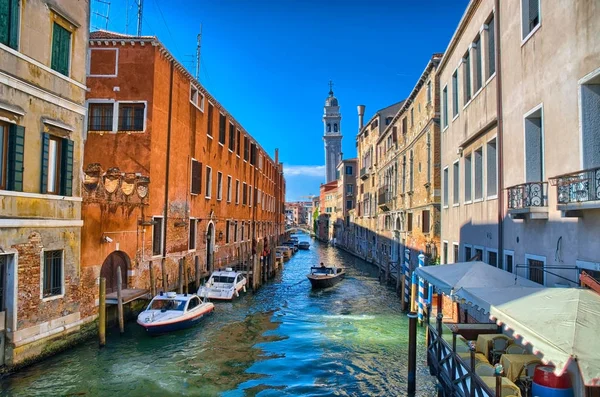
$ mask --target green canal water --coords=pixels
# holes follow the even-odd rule
[[[400,310],[399,300],[393,291],[379,284],[376,269],[371,265],[342,251],[311,240],[311,250],[299,252],[284,265],[284,270],[271,282],[254,294],[250,292],[232,303],[216,303],[215,313],[193,329],[151,338],[134,322],[126,323],[126,333],[121,337],[115,329],[109,330],[106,347],[100,350],[94,340],[0,380],[0,394],[8,396],[175,396],[179,395],[198,396],[406,396],[408,341],[408,320]],[[328,290],[312,291],[306,276],[311,265],[320,263],[345,265],[348,269],[345,281]],[[435,396],[435,384],[425,365],[424,331],[419,329],[417,368],[417,396]],[[299,238],[309,240],[305,234]]]

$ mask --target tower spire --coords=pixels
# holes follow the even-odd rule
[[[329,86],[330,90],[329,92],[329,96],[333,96],[333,85],[334,85],[331,79],[329,82]]]

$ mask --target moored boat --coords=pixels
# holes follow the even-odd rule
[[[318,267],[311,267],[311,273],[307,275],[307,277],[311,283],[313,289],[330,287],[340,282],[344,278],[345,274],[345,269],[335,266],[331,267],[327,267],[322,264]]]
[[[306,241],[301,241],[303,242],[299,242],[298,247],[301,250],[309,250],[310,246],[310,243]]]
[[[243,273],[234,271],[231,267],[224,270],[220,270],[213,272],[207,283],[198,289],[198,295],[205,298],[220,300],[231,300],[235,297],[239,297],[239,291],[241,290],[246,291],[247,280]]]
[[[177,294],[174,292],[161,293],[154,297],[145,310],[138,314],[137,323],[146,329],[149,334],[154,335],[162,334],[182,329],[188,328],[196,324],[205,316],[211,313],[214,309],[214,304],[204,301],[198,296],[194,294]]]

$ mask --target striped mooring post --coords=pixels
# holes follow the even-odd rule
[[[405,283],[404,287],[405,291],[404,298],[404,306],[409,308],[410,298],[410,283],[411,279],[410,268],[410,249],[405,249],[403,270],[405,277]]]
[[[419,277],[418,280],[418,321],[421,326],[423,323],[423,310],[425,302],[424,293],[425,295],[424,286],[424,280]],[[418,264],[419,268],[425,266],[425,256],[421,253],[418,257]]]

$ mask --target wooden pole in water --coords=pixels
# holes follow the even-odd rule
[[[397,270],[396,279],[396,294],[400,293],[400,290],[404,291],[404,282],[401,269],[402,267],[400,263],[402,261],[398,260],[396,263],[396,272]],[[402,298],[402,302],[405,301]],[[402,307],[404,304],[403,302]],[[402,279],[402,284],[401,282]]]
[[[412,272],[411,295],[411,312],[412,312],[416,311],[417,291],[416,273]]]
[[[162,290],[165,292],[169,291],[168,290],[168,275],[166,271],[166,263],[165,265],[166,259],[163,257],[161,260],[161,264],[162,282]]]
[[[118,314],[119,330],[122,335],[124,332],[124,322],[122,294],[122,279],[121,268],[120,265],[117,269],[117,296]]]
[[[200,286],[200,267],[198,258],[196,256],[195,263],[195,286],[196,290],[198,290]]]
[[[178,280],[178,293],[181,294],[183,293],[183,263],[184,259],[182,257],[179,261]]]
[[[417,313],[413,311],[408,314],[409,322],[409,338],[408,361],[408,366],[407,391],[410,396],[414,395],[416,390],[416,352],[417,348],[416,344],[417,334]]]
[[[401,307],[402,311],[406,311],[407,310],[405,302],[405,287],[404,289],[405,281],[405,276],[406,275],[402,274],[401,279],[401,286],[400,290],[401,298]]]
[[[106,296],[106,279],[103,277],[100,278],[99,295],[99,329],[98,327],[99,345],[100,347],[104,347],[106,343],[106,308],[105,304]]]
[[[153,267],[153,263],[151,260],[149,263],[149,269],[150,285],[150,289],[152,297],[156,296],[156,285],[154,271]]]
[[[187,267],[185,260],[184,261],[183,265],[184,269],[183,268],[184,276],[184,290],[185,294],[188,294],[189,292],[189,283]]]

